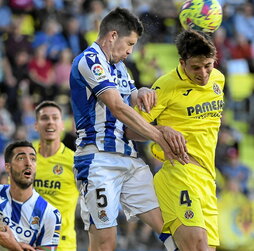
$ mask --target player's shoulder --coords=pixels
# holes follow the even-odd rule
[[[69,148],[66,146],[65,145],[65,144],[61,142],[61,151],[60,151],[63,156],[69,157],[73,158],[74,156],[74,151]]]
[[[33,192],[34,203],[37,211],[45,211],[44,214],[48,215],[52,215],[52,216],[59,212],[59,214],[60,214],[59,210],[49,202],[45,199],[34,189]]]
[[[225,77],[223,73],[217,69],[215,67],[212,72],[212,76],[213,78],[221,81],[225,81]]]
[[[165,90],[174,89],[179,79],[177,75],[176,69],[173,69],[158,78],[153,85],[153,87],[152,88],[156,90],[157,89],[163,89]]]
[[[9,184],[0,184],[0,196],[3,197],[5,193],[10,186]]]

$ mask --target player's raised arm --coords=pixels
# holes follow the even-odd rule
[[[152,125],[151,125],[143,118],[129,106],[124,103],[121,98],[119,92],[115,89],[109,89],[101,94],[99,97],[102,102],[107,105],[110,110],[114,116],[126,125],[132,130],[136,132],[146,140],[152,140],[158,143],[162,148],[167,159],[169,159],[173,164],[174,160],[178,160],[180,163],[185,164],[185,161],[175,154],[173,152],[170,146],[166,140],[161,132]]]

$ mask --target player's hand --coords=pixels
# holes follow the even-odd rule
[[[31,246],[28,244],[20,242],[19,245],[21,246],[22,250],[27,251],[36,251],[36,249],[35,249]]]
[[[179,132],[175,130],[170,127],[166,126],[156,126],[161,132],[162,133],[164,138],[170,147],[171,150],[173,154],[177,156],[177,158],[176,158],[180,163],[185,164],[189,163],[189,157],[187,153],[186,141],[182,134]]]
[[[143,87],[138,90],[137,101],[137,105],[139,110],[141,110],[145,111],[149,113],[153,106],[154,107],[156,105],[157,101],[157,96],[155,91],[151,89],[144,87]]]
[[[9,226],[4,226],[0,232],[0,246],[4,247],[11,251],[23,251],[19,244],[16,240],[13,233],[12,232]]]

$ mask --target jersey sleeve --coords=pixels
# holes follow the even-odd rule
[[[44,219],[44,223],[37,241],[36,244],[37,247],[44,247],[48,246],[57,247],[60,239],[61,221],[61,215],[59,211],[57,209],[53,208],[48,208],[50,209],[45,212]]]
[[[111,76],[110,71],[110,66],[106,67],[105,64],[101,63],[99,56],[95,53],[88,53],[79,61],[78,68],[80,73],[84,79],[86,81],[83,81],[92,92],[97,96],[98,96],[106,90],[110,88],[116,88],[116,86],[114,82],[114,78]]]

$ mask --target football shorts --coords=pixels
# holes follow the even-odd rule
[[[165,161],[163,166],[156,174],[154,180],[155,188],[156,192],[162,212],[164,223],[163,232],[169,232],[173,235],[177,228],[182,224],[186,226],[195,226],[203,228],[207,230],[208,242],[209,246],[219,246],[218,226],[218,222],[217,218],[218,214],[215,182],[207,170],[199,166],[192,164],[187,164],[183,165],[179,163],[175,163],[175,166],[172,166],[169,161]]]
[[[85,225],[85,229],[88,230],[91,223],[95,224],[96,228],[99,229],[111,227],[117,225],[117,217],[119,212],[120,204],[128,220],[135,219],[137,215],[159,207],[158,202],[155,192],[153,182],[153,176],[148,165],[146,165],[142,159],[125,156],[120,154],[104,152],[97,152],[93,154],[75,156],[75,165],[81,173],[83,168],[88,168],[87,177],[82,178],[81,189],[81,215]]]

